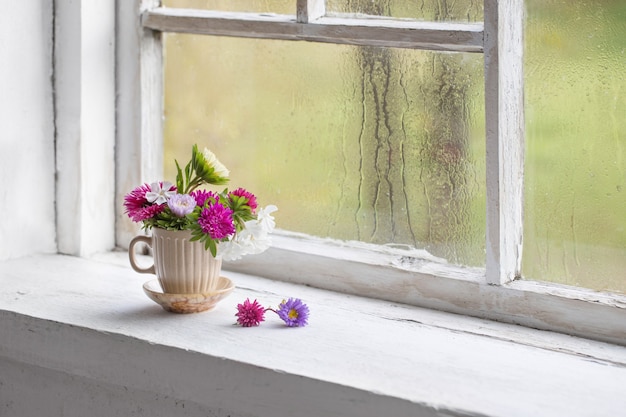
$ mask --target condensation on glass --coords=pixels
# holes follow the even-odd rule
[[[163,0],[162,4],[166,7],[221,11],[261,13],[271,13],[296,15],[296,0]]]
[[[377,1],[367,0],[326,0],[326,10],[330,13],[344,13],[368,15],[397,18],[408,18],[429,21],[478,22],[483,21],[483,0],[381,0]]]
[[[602,290],[626,292],[626,10],[623,0],[549,1],[527,0],[527,20],[525,36],[526,131],[527,141],[525,201],[525,225],[523,273],[525,278],[556,282]]]
[[[185,160],[193,143],[211,148],[232,172],[231,187],[243,186],[257,194],[261,205],[277,204],[277,227],[321,237],[422,249],[456,264],[483,266],[485,257],[485,157],[482,58],[481,54],[454,54],[372,47],[170,34],[166,35],[165,154],[167,177],[173,178],[172,159]]]
[[[329,14],[345,14],[368,15],[384,17],[416,19],[430,21],[479,22],[483,20],[483,0],[477,0],[337,0],[326,0],[326,9]],[[296,15],[296,0],[163,0],[163,6],[168,7],[187,8],[222,11],[267,13],[288,14]]]

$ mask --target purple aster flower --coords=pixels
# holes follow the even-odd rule
[[[194,197],[198,206],[203,207],[206,201],[211,198],[216,202],[220,201],[219,200],[219,195],[213,192],[204,190],[196,190],[190,193],[190,195]]]
[[[233,223],[232,210],[218,203],[214,203],[202,209],[198,222],[203,232],[208,235],[213,239],[220,240],[229,236],[235,233],[235,227]]]
[[[175,194],[168,198],[167,203],[172,213],[178,217],[183,217],[192,212],[196,205],[196,199],[190,195],[186,194]]]
[[[237,307],[238,312],[234,315],[237,317],[237,323],[244,327],[248,327],[257,326],[264,320],[265,308],[259,304],[256,299],[252,303],[248,298],[242,304],[238,304]]]
[[[289,298],[289,300],[282,302],[279,306],[278,310],[275,311],[281,319],[285,322],[288,327],[302,327],[308,325],[309,307],[299,299]]]
[[[258,207],[256,197],[255,195],[242,188],[238,188],[229,194],[234,195],[240,197],[244,197],[248,200],[247,203],[250,208],[252,213],[254,214],[257,207]]]
[[[124,204],[125,210],[129,217],[135,222],[140,222],[149,219],[164,210],[164,206],[151,204],[146,198],[146,194],[152,190],[149,184],[143,184],[127,194],[124,198]]]

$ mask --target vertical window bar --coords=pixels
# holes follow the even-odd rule
[[[54,50],[54,74],[55,100],[60,111],[56,114],[55,137],[57,173],[56,192],[58,251],[64,254],[84,256],[111,248],[114,244],[112,225],[114,221],[112,194],[114,190],[113,174],[114,170],[115,118],[115,89],[112,74],[115,64],[113,42],[115,31],[115,7],[111,2],[80,2],[60,0],[54,2],[55,25]]]
[[[485,102],[487,146],[487,198],[486,279],[489,284],[499,285],[520,277],[521,273],[522,239],[524,136],[523,97],[523,0],[484,0],[484,14]]]
[[[116,64],[117,90],[125,93],[118,95],[116,119],[117,134],[116,149],[116,207],[118,207],[116,223],[117,246],[126,247],[131,238],[135,236],[139,228],[120,209],[123,205],[124,194],[141,183],[155,181],[163,176],[163,127],[162,123],[163,107],[163,62],[161,32],[142,27],[139,17],[143,12],[160,6],[161,0],[117,0],[118,38],[125,40],[116,45]]]
[[[325,0],[297,0],[297,23],[308,23],[314,21],[319,18],[325,16]]]

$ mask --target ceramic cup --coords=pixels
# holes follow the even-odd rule
[[[131,266],[136,272],[156,275],[164,292],[172,294],[198,294],[211,292],[216,289],[220,276],[222,261],[220,257],[213,257],[209,251],[205,249],[203,243],[191,240],[191,232],[186,230],[182,231],[170,231],[154,227],[152,236],[138,236],[132,239],[129,246],[129,258]],[[152,248],[153,254],[153,265],[146,267],[142,267],[137,263],[135,245],[141,242]]]

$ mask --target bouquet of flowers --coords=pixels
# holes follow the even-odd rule
[[[261,253],[271,245],[270,233],[275,229],[275,223],[272,213],[278,209],[273,204],[263,208],[258,208],[256,196],[241,187],[231,191],[224,189],[221,193],[199,188],[204,185],[225,185],[229,180],[229,171],[216,157],[212,152],[205,148],[201,153],[194,144],[191,159],[183,171],[176,160],[177,175],[175,185],[166,181],[140,185],[125,196],[124,206],[127,214],[135,222],[141,222],[145,231],[154,227],[170,230],[191,230],[192,240],[203,242],[206,250],[210,250],[213,256],[220,256],[225,260],[236,260],[247,254]]]

